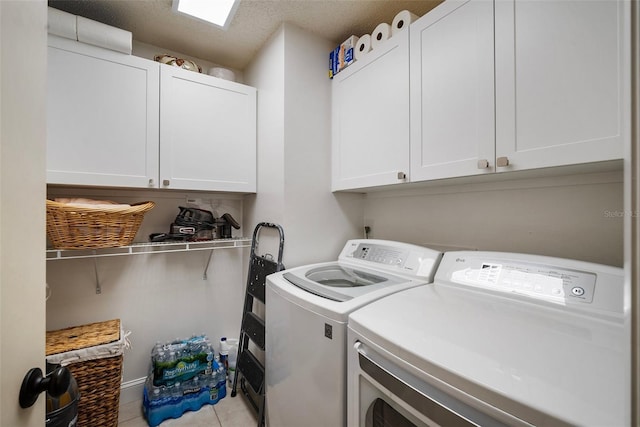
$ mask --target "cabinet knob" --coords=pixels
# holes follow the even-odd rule
[[[397,179],[400,180],[405,180],[406,178],[406,174],[403,172],[398,172],[397,175]]]
[[[162,182],[163,186],[169,186],[170,184],[170,180],[166,179],[165,178]]]
[[[489,167],[489,161],[486,159],[482,159],[477,161],[477,168],[480,169],[485,169]]]
[[[510,165],[508,157],[498,157],[496,160],[496,166],[501,167],[505,167]]]
[[[154,184],[154,182],[153,178],[150,178],[148,181],[148,185],[151,186],[155,185]]]

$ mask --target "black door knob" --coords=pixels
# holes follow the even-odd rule
[[[53,397],[57,397],[61,395],[68,389],[71,379],[71,372],[65,367],[60,366],[53,371],[47,376],[43,376],[40,368],[33,368],[29,370],[23,380],[19,395],[19,403],[22,408],[27,408],[32,406],[36,401],[41,392],[46,391]]]

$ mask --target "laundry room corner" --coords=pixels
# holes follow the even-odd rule
[[[355,193],[331,194],[331,85],[326,70],[326,52],[332,49],[334,43],[291,24],[285,22],[271,37],[245,71],[246,82],[258,89],[258,192],[245,197],[245,228],[251,228],[261,221],[277,222],[282,226],[285,234],[284,263],[287,268],[332,258],[339,252],[345,240],[362,236],[364,195]]]

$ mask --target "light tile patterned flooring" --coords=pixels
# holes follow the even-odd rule
[[[235,397],[231,397],[228,390],[226,397],[221,400],[214,405],[205,405],[198,411],[191,411],[185,412],[179,419],[169,419],[161,423],[159,427],[175,427],[179,426],[190,427],[253,427],[257,426],[257,415],[244,396],[239,392]],[[118,427],[149,427],[142,413],[142,401],[136,401],[120,406]]]

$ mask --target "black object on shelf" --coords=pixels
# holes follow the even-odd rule
[[[239,229],[240,227],[239,223],[228,213],[226,213],[220,218],[216,219],[215,223],[217,228],[216,233],[218,238],[232,238],[231,227],[235,229]]]
[[[219,218],[215,218],[212,212],[204,209],[194,208],[179,206],[180,211],[171,225],[168,233],[153,233],[149,235],[149,242],[180,242],[205,241],[214,239],[214,228],[216,231],[216,238],[232,238],[231,227],[239,230],[240,224],[227,212]]]

